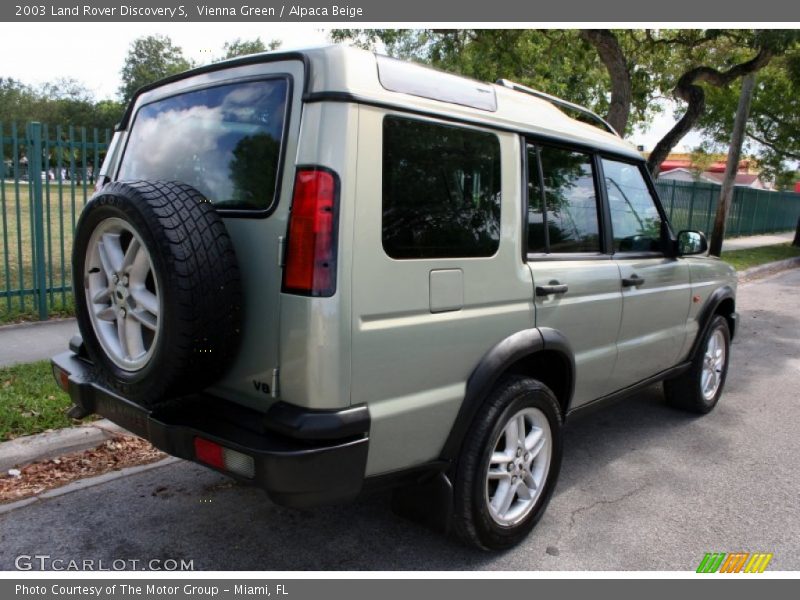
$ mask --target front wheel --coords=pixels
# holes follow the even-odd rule
[[[723,316],[715,315],[703,339],[701,349],[693,359],[690,368],[678,377],[664,382],[664,389],[667,402],[678,408],[701,414],[705,414],[713,410],[722,394],[728,370],[730,350],[730,331],[727,320]]]
[[[517,376],[511,376],[501,380],[476,417],[464,444],[457,468],[454,486],[455,499],[454,530],[466,543],[485,549],[502,549],[515,545],[527,535],[541,517],[552,494],[560,468],[562,452],[562,419],[556,398],[548,387],[533,379]]]

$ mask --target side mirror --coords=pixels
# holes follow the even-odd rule
[[[679,256],[697,255],[705,253],[708,249],[708,245],[706,237],[702,232],[689,230],[681,230],[677,236],[677,243]]]

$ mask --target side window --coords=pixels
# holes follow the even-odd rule
[[[528,145],[528,201],[528,251],[532,253],[585,253],[600,252],[599,222],[591,154],[545,146]]]
[[[386,116],[383,123],[382,238],[385,251],[391,258],[400,259],[492,256],[499,247],[501,175],[500,146],[497,136],[490,133],[396,116]]]
[[[638,165],[603,158],[602,163],[609,204],[613,234],[613,243],[615,252],[624,252],[661,251],[661,218],[653,198]]]

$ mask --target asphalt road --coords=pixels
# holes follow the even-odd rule
[[[477,552],[392,514],[387,494],[372,495],[347,506],[299,511],[274,506],[261,491],[234,485],[224,477],[189,463],[176,463],[36,503],[0,515],[0,569],[13,569],[15,556],[41,554],[69,560],[170,559],[193,560],[195,570],[360,570],[364,569],[497,570],[694,570],[706,552],[762,551],[775,553],[769,570],[800,570],[800,311],[800,268],[739,287],[741,327],[735,342],[726,392],[715,412],[703,418],[689,416],[665,406],[660,386],[568,424],[562,475],[548,511],[530,537],[516,549],[497,554]]]

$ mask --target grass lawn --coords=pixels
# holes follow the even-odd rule
[[[800,257],[800,248],[795,247],[788,243],[745,249],[722,252],[721,258],[736,268],[737,271],[741,271],[751,267],[770,262],[782,260],[796,257]]]
[[[70,397],[55,384],[49,360],[0,368],[0,441],[5,441],[16,437],[38,433],[46,430],[71,426],[76,422],[66,416],[66,411],[71,405]]]

